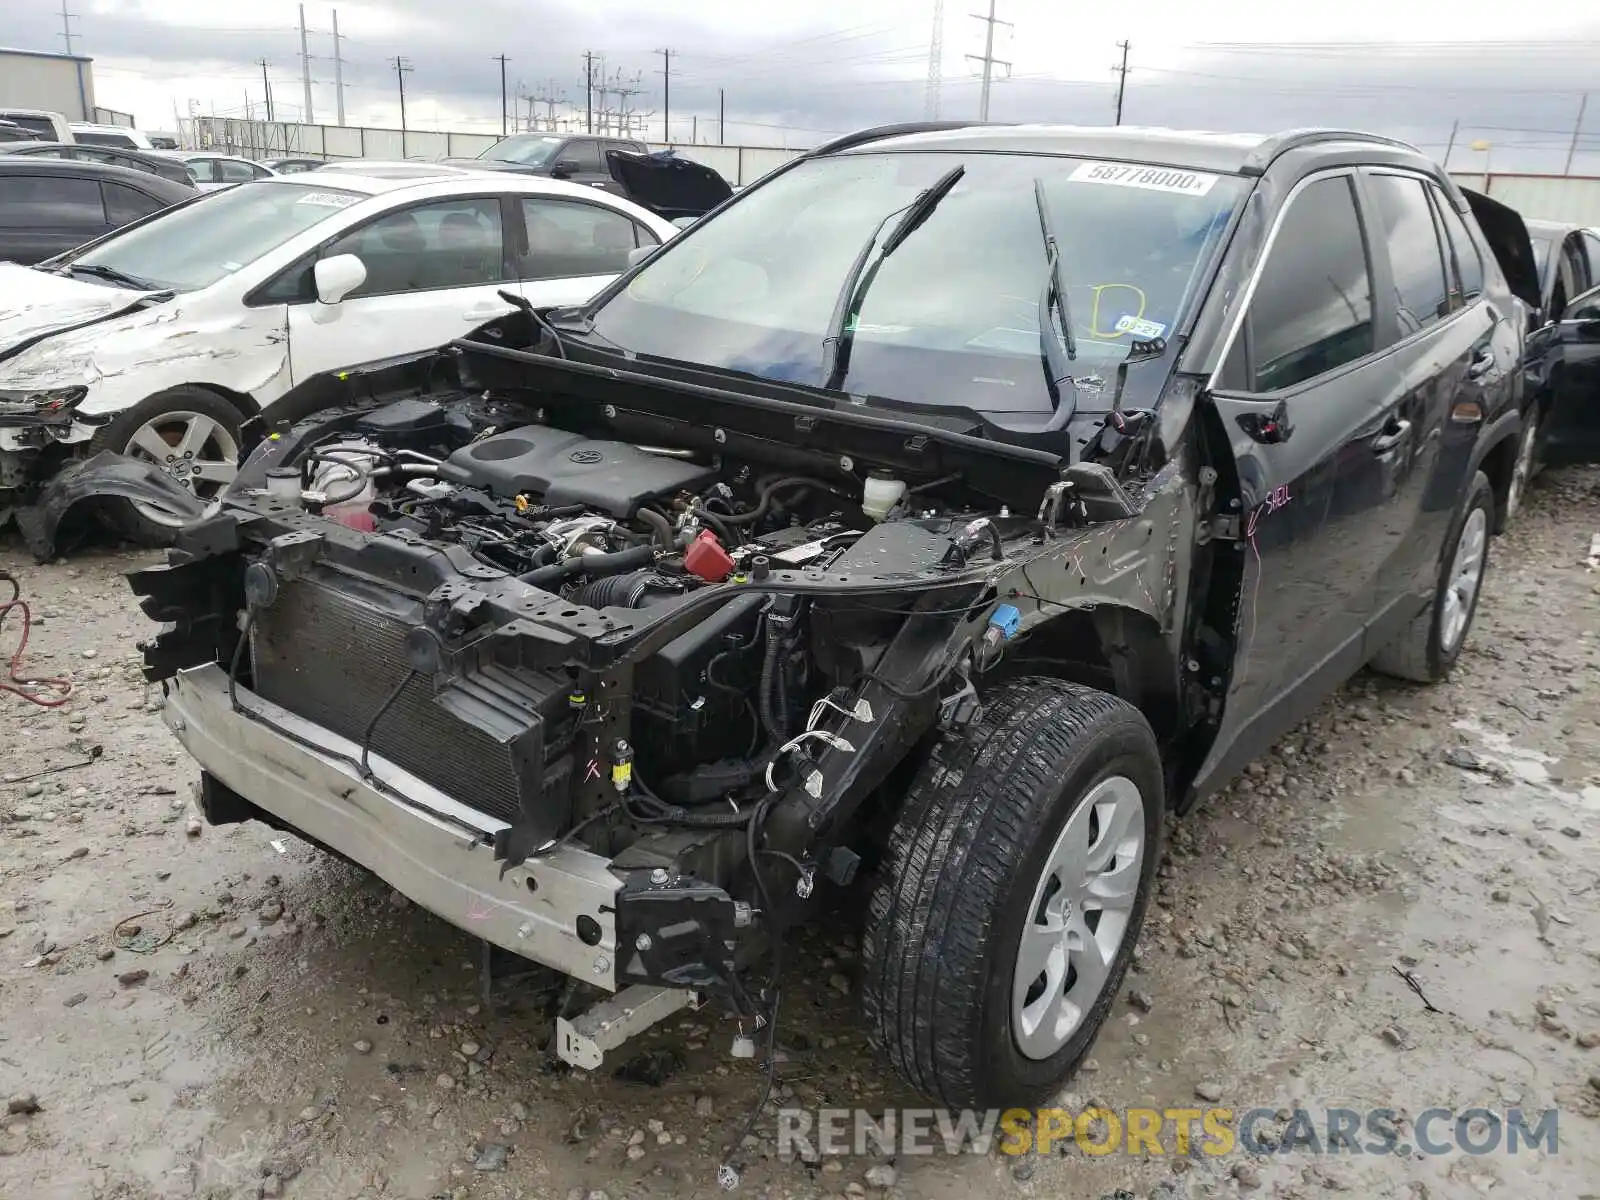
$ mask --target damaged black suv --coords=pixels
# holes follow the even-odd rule
[[[1152,131],[920,125],[869,131],[804,155],[664,246],[580,310],[517,312],[438,352],[319,377],[292,394],[216,512],[184,529],[168,565],[131,576],[147,614],[169,625],[145,650],[170,726],[199,763],[210,821],[260,820],[337,851],[460,928],[591,986],[593,1007],[559,1021],[557,1052],[583,1067],[674,1008],[709,999],[737,1014],[743,1040],[777,1025],[786,933],[834,888],[868,888],[860,987],[871,1035],[909,1082],[954,1107],[1028,1102],[1052,1093],[1088,1050],[1123,977],[1150,895],[1165,820],[1215,790],[1363,664],[1423,682],[1448,673],[1467,636],[1518,437],[1523,311],[1499,263],[1528,261],[1511,228],[1487,237],[1450,179],[1412,147],[1355,132],[1300,131],[1263,139]]]

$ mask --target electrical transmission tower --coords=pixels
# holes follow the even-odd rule
[[[1008,77],[1012,64],[1006,60],[997,60],[994,56],[994,36],[996,24],[1012,27],[1010,22],[999,20],[996,16],[996,0],[989,0],[988,14],[970,14],[976,19],[985,22],[986,27],[984,52],[982,56],[965,55],[969,58],[982,63],[982,85],[980,94],[979,121],[988,121],[993,68],[997,65],[1005,67]]]
[[[925,117],[930,120],[937,120],[941,114],[941,103],[944,11],[943,0],[935,0],[932,31],[930,39],[927,80],[925,98]]]

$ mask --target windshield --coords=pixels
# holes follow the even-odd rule
[[[58,260],[61,268],[102,266],[161,288],[182,291],[198,290],[247,265],[297,235],[365,199],[361,194],[324,186],[254,182],[212,194],[115,235],[92,249]]]
[[[761,187],[652,257],[626,288],[594,313],[595,332],[627,350],[812,385],[825,382],[828,356],[824,344],[842,284],[872,230],[960,164],[966,171],[925,221],[886,257],[850,321],[852,348],[841,390],[928,405],[959,405],[985,412],[1049,411],[1052,405],[1040,329],[1040,295],[1051,270],[1038,205],[1046,204],[1073,323],[1075,378],[1104,377],[1126,356],[1132,340],[1167,336],[1192,304],[1199,276],[1249,183],[1243,179],[1176,169],[1020,154],[849,153],[805,162]]]
[[[529,166],[543,165],[551,160],[564,139],[553,136],[527,135],[515,135],[503,139],[481,152],[477,158],[502,161]]]

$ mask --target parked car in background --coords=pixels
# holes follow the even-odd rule
[[[270,406],[297,381],[347,363],[434,347],[510,309],[504,291],[541,306],[579,304],[625,268],[636,251],[658,245],[676,231],[670,223],[622,199],[555,181],[438,170],[431,177],[396,179],[317,172],[271,178],[198,197],[178,211],[151,218],[35,269],[0,267],[0,400],[0,498],[0,506],[32,503],[42,482],[73,457],[104,449],[153,461],[175,481],[206,496],[234,476],[244,421]],[[115,516],[130,534],[153,542],[169,537],[180,518],[169,510],[122,501]],[[34,160],[6,164],[0,155],[0,169],[112,172],[115,168]],[[151,176],[137,176],[150,187],[177,188]]]
[[[369,177],[395,180],[437,178],[442,176],[472,174],[468,169],[443,163],[420,160],[403,160],[353,159],[322,163],[314,169],[318,175],[353,174]]]
[[[196,187],[203,191],[216,190],[272,177],[277,173],[264,165],[244,157],[198,152],[165,152],[180,161],[187,167]]]
[[[501,170],[565,180],[625,196],[669,219],[697,218],[733,194],[727,182],[714,169],[667,151],[652,153],[642,141],[618,138],[530,133],[506,136],[472,159],[449,158],[446,163],[477,169]]]
[[[8,121],[33,133],[40,138],[61,142],[71,142],[75,140],[68,121],[63,114],[47,110],[20,108],[0,108],[0,120]]]
[[[152,149],[160,150],[177,150],[181,149],[180,143],[177,137],[169,134],[157,133],[152,133],[148,135]]]
[[[69,127],[75,141],[83,144],[105,146],[133,150],[149,150],[154,148],[149,138],[137,129],[116,125],[88,123],[70,123]]]
[[[0,120],[0,147],[8,147],[14,143],[27,143],[41,140],[38,134],[15,123],[7,120]]]
[[[325,160],[311,157],[281,157],[262,160],[262,164],[278,174],[292,174],[316,169],[324,165]]]
[[[1535,413],[1536,440],[1528,449],[1527,475],[1531,475],[1540,464],[1600,460],[1600,231],[1563,223],[1529,220],[1528,227],[1540,273],[1541,305],[1532,320],[1528,346],[1529,399]]]
[[[0,155],[0,261],[28,264],[37,263],[101,237],[107,233],[195,196],[195,188],[143,172],[115,166],[4,153]],[[20,294],[0,290],[0,308],[12,309],[24,300]]]
[[[16,156],[52,158],[73,161],[101,163],[154,174],[191,188],[195,187],[193,176],[182,162],[161,154],[88,144],[33,141],[0,147],[0,152]]]
[[[777,1046],[786,950],[802,922],[861,929],[857,975],[866,1035],[911,1086],[953,1110],[1036,1105],[1059,1092],[1109,1020],[1162,874],[1164,826],[1234,779],[1363,665],[1419,683],[1444,679],[1462,655],[1489,560],[1496,457],[1517,436],[1523,318],[1491,238],[1442,168],[1411,146],[1358,132],[1298,130],[1267,138],[1177,131],[931,124],[864,131],[797,158],[670,242],[579,309],[511,315],[440,353],[346,369],[307,384],[324,407],[260,446],[215,514],[182,531],[171,563],[130,577],[146,614],[166,626],[146,648],[147,680],[163,682],[166,722],[200,765],[202,813],[217,825],[258,819],[365,866],[442,920],[615,996],[558,1022],[556,1054],[593,1072],[622,1036],[702,999]]]

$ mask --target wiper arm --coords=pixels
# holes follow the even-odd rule
[[[1060,361],[1064,349],[1066,361],[1076,360],[1077,349],[1065,280],[1062,275],[1060,248],[1054,233],[1042,180],[1036,177],[1034,181],[1034,192],[1039,222],[1048,258],[1048,272],[1038,300],[1041,343],[1052,378],[1052,392],[1062,379],[1070,378],[1071,367]],[[1052,310],[1052,298],[1055,311],[1060,320],[1060,336],[1056,338]]]
[[[837,299],[823,343],[827,372],[822,386],[828,390],[839,390],[847,374],[854,333],[853,320],[884,261],[919,227],[923,224],[964,175],[965,165],[958,165],[943,175],[902,210],[900,220],[888,234],[876,259],[871,257],[884,228],[897,213],[890,213],[874,230],[852,264]]]
[[[122,286],[147,291],[159,291],[163,290],[150,281],[129,274],[109,266],[98,264],[84,264],[70,263],[63,269],[66,274],[83,274]]]

